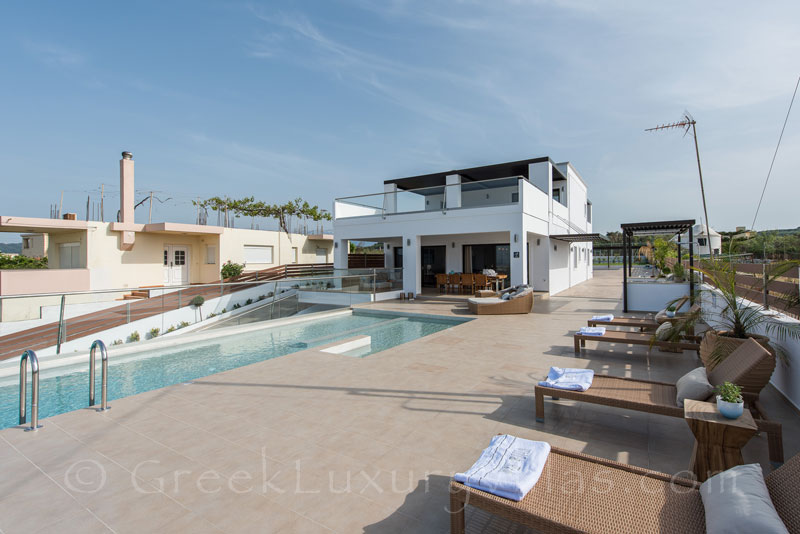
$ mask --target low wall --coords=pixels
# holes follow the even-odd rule
[[[772,344],[781,347],[788,357],[788,364],[783,362],[779,358],[774,372],[770,381],[773,386],[780,391],[795,408],[800,409],[800,340],[788,338],[782,341],[777,341],[774,336],[770,336]],[[721,297],[715,299],[712,293],[708,292],[703,294],[703,300],[702,305],[704,310],[711,309],[718,313],[725,304]],[[780,313],[772,311],[766,311],[777,320],[790,324],[799,324],[799,321]],[[741,299],[746,305],[759,306],[749,300]],[[711,317],[708,321],[712,327],[718,327]],[[768,335],[763,329],[759,329],[756,333],[764,335]],[[709,286],[704,284],[704,288],[713,289]]]
[[[659,282],[644,279],[643,281],[634,281],[628,280],[627,287],[627,293],[628,311],[658,312],[666,307],[666,303],[679,298],[689,295],[689,282]]]

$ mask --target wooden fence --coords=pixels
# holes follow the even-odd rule
[[[333,275],[333,264],[326,263],[324,264],[287,264],[257,271],[246,272],[235,278],[228,280],[239,282],[280,280],[284,278],[297,277],[329,276]]]
[[[383,253],[366,253],[362,254],[356,253],[350,253],[348,256],[348,268],[354,269],[363,268],[368,268],[381,269],[385,266]]]
[[[779,264],[743,263],[731,264],[735,270],[735,288],[738,296],[771,308],[796,318],[800,316],[800,303],[797,298],[800,291],[800,271],[796,265],[776,279],[771,281],[765,289],[764,278],[772,275],[769,269],[773,269]],[[683,261],[688,273],[688,261]],[[714,285],[710,279],[705,279],[709,284]]]

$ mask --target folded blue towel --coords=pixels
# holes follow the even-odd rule
[[[596,315],[591,318],[592,321],[609,321],[607,322],[613,321],[615,315],[611,314],[606,314],[608,315]]]
[[[455,480],[473,488],[516,501],[520,501],[533,487],[540,477],[550,451],[550,445],[545,442],[528,440],[508,435],[498,435],[492,438],[489,448],[485,449],[478,460],[467,472],[454,474]]]
[[[545,380],[539,382],[539,386],[576,391],[585,391],[590,388],[593,380],[594,371],[590,369],[562,368],[552,366]]]
[[[581,335],[590,336],[600,336],[604,335],[606,331],[605,327],[599,326],[601,327],[582,327],[579,332]]]

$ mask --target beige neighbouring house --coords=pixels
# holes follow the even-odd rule
[[[219,282],[221,265],[228,261],[245,264],[245,271],[254,271],[291,263],[328,263],[332,261],[333,236],[328,234],[306,235],[276,231],[241,229],[216,226],[165,222],[142,224],[134,222],[134,163],[130,153],[124,153],[120,165],[120,185],[121,193],[119,222],[105,222],[5,216],[0,216],[0,231],[22,233],[24,238],[38,236],[44,253],[48,258],[49,269],[15,270],[0,270],[0,296],[133,288],[157,286],[171,286]],[[6,300],[0,308],[0,321],[38,319],[41,306],[52,305],[53,296],[31,299]],[[98,296],[82,298],[73,296],[71,302],[97,302]],[[124,292],[107,294],[102,300],[119,299]]]

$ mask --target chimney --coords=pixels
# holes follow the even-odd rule
[[[134,216],[134,163],[131,152],[123,151],[120,163],[120,212],[119,221],[124,226],[133,225],[135,221]],[[133,246],[135,235],[134,231],[123,230],[121,238],[122,250],[130,250]]]

